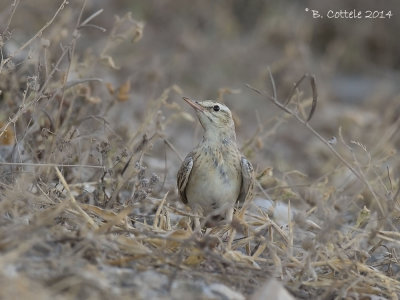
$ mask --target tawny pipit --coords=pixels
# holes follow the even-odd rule
[[[223,104],[209,100],[203,101],[193,101],[188,98],[183,97],[186,102],[193,107],[204,130],[203,140],[187,155],[180,168],[177,175],[177,184],[180,197],[182,201],[190,206],[195,213],[200,213],[208,219],[214,219],[224,215],[228,222],[232,220],[234,206],[237,201],[244,202],[252,192],[254,180],[252,165],[240,152],[236,143],[235,127],[230,110]],[[196,228],[200,225],[197,219]]]

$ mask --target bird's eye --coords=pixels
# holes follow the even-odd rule
[[[221,110],[220,109],[219,105],[215,105],[214,107],[213,105],[213,110],[217,112],[217,111]]]

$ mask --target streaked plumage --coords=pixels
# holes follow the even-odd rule
[[[197,147],[187,155],[180,168],[177,175],[177,184],[180,197],[183,202],[191,207],[196,213],[200,213],[205,216],[212,217],[226,216],[228,220],[231,219],[234,205],[238,201],[242,202],[251,195],[253,188],[253,169],[251,163],[242,155],[237,147],[235,129],[231,113],[229,109],[223,104],[209,100],[200,102],[184,98],[195,110],[200,122],[204,129],[204,135],[202,140]]]

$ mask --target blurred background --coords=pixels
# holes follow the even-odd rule
[[[176,85],[182,90],[182,94],[174,94],[167,100],[182,105],[184,110],[193,115],[190,108],[185,106],[181,100],[182,95],[197,99],[218,99],[225,102],[234,111],[239,142],[242,146],[254,135],[261,124],[267,136],[258,142],[263,144],[252,158],[261,169],[269,165],[283,172],[295,168],[312,176],[319,176],[331,167],[324,146],[292,119],[282,118],[282,112],[265,99],[246,87],[247,83],[259,89],[272,93],[268,72],[268,66],[274,77],[279,99],[286,100],[294,83],[305,73],[316,75],[319,105],[311,122],[327,139],[338,136],[340,126],[347,141],[356,140],[370,149],[377,145],[386,128],[396,120],[399,114],[400,42],[398,35],[400,28],[400,1],[313,1],[265,1],[261,0],[197,1],[87,1],[82,20],[102,8],[102,12],[92,23],[104,28],[105,32],[92,27],[82,32],[76,50],[76,63],[82,63],[89,57],[103,55],[107,40],[117,19],[131,13],[133,24],[143,26],[143,31],[138,42],[133,43],[128,39],[118,41],[118,47],[107,47],[112,61],[105,59],[97,66],[98,61],[90,60],[87,74],[70,72],[69,77],[101,77],[104,81],[97,94],[101,99],[107,82],[117,87],[129,81],[130,87],[128,101],[112,106],[106,116],[116,129],[134,130],[140,123],[149,100],[159,97],[166,88]],[[56,11],[61,1],[20,1],[10,26],[11,39],[7,41],[6,50],[11,52],[36,33]],[[61,52],[61,45],[70,39],[83,1],[70,1],[54,21],[57,25],[48,27],[43,34],[44,39],[59,37],[49,45],[53,54],[49,58],[54,63]],[[179,118],[165,129],[169,139],[183,156],[196,144],[201,135],[198,123]],[[362,11],[363,19],[331,19],[326,17],[327,11],[353,10]],[[311,95],[310,83],[306,81],[299,87],[300,99],[307,100]],[[12,8],[9,1],[0,3],[0,16],[4,21]],[[366,19],[366,10],[379,11],[384,18]],[[324,18],[313,18],[311,10],[318,10]],[[126,22],[118,28],[125,34]],[[19,59],[30,55],[29,48]],[[391,145],[399,147],[398,139]]]

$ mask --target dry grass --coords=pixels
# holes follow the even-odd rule
[[[324,114],[333,107],[317,99],[317,94],[328,95],[319,79],[311,78],[311,93],[304,79],[293,87],[286,84],[287,78],[282,73],[288,62],[276,61],[263,75],[265,82],[255,80],[253,90],[244,88],[240,93],[257,97],[262,106],[271,109],[271,102],[280,108],[272,117],[258,113],[245,117],[235,114],[239,130],[247,131],[241,123],[247,123],[252,134],[243,143],[243,150],[257,168],[257,197],[246,211],[237,212],[232,224],[209,229],[201,236],[193,234],[190,223],[191,211],[178,201],[175,184],[175,173],[183,154],[176,145],[178,140],[193,140],[175,125],[194,120],[180,100],[184,84],[165,84],[161,93],[139,94],[141,83],[152,86],[155,75],[131,79],[118,56],[127,48],[135,50],[146,35],[144,24],[128,14],[113,19],[106,32],[96,21],[105,12],[91,7],[84,1],[78,6],[61,2],[33,35],[13,49],[12,19],[23,7],[17,0],[2,13],[0,80],[0,281],[1,293],[4,298],[144,298],[173,298],[196,297],[200,299],[232,297],[218,282],[247,297],[271,277],[278,278],[293,295],[299,298],[361,298],[377,296],[396,300],[400,294],[400,159],[396,151],[400,146],[399,93],[391,97],[378,93],[356,109],[376,112],[370,119],[367,114]],[[241,91],[221,87],[217,93],[220,100],[226,100]],[[93,32],[103,35],[94,45],[87,41]],[[325,128],[336,117],[344,126]],[[299,171],[294,165],[305,160],[307,167]],[[288,138],[285,126],[297,137]],[[286,135],[288,142],[284,143],[278,137]]]

